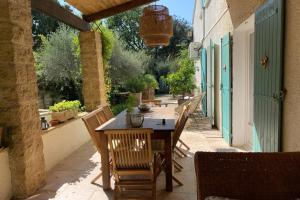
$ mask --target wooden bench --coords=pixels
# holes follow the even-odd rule
[[[249,200],[272,200],[295,199],[300,198],[300,152],[284,153],[239,153],[197,152],[195,155],[195,163],[197,186],[197,200],[203,200],[207,197],[212,196],[225,197],[234,199]]]

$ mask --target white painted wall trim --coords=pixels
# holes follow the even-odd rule
[[[250,57],[250,35],[254,30],[254,15],[252,15],[236,29],[233,32],[233,99],[232,104],[233,108],[232,123],[233,145],[236,146],[244,146],[251,142],[252,138],[252,126],[251,122],[252,118],[250,110],[253,105],[253,101],[249,99],[254,98],[250,93],[253,89],[253,79],[250,67],[251,64],[250,59],[255,59]]]

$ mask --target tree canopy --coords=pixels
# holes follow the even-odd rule
[[[81,99],[81,70],[80,65],[79,44],[77,34],[74,30],[70,28],[65,25],[60,25],[56,32],[50,33],[47,37],[43,36],[41,38],[42,42],[41,46],[39,50],[35,52],[36,65],[39,85],[40,89],[52,91],[53,93],[58,94],[64,99],[68,100],[72,100]]]
[[[146,48],[141,37],[139,35],[139,25],[140,17],[142,14],[142,8],[138,8],[113,16],[109,18],[108,17],[107,24],[108,28],[113,30],[120,37],[124,43],[126,49],[129,50],[134,51],[138,51]]]
[[[176,72],[168,74],[166,81],[168,84],[170,88],[170,92],[175,95],[181,94],[180,95],[184,96],[188,93],[191,93],[194,88],[195,90],[194,77],[195,71],[193,63],[189,58],[188,54],[188,50],[182,50],[179,55],[176,61],[178,65],[178,68]]]

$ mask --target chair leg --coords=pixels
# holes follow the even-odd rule
[[[94,183],[102,176],[102,172],[94,178],[91,182],[91,184],[98,185],[100,184]]]
[[[181,150],[180,148],[176,147],[175,146],[176,151],[179,151],[184,157],[188,157],[186,153]]]
[[[174,165],[181,169],[183,169],[183,166],[178,163],[175,159],[173,159]]]
[[[179,153],[178,152],[174,150],[173,152],[179,157],[182,158],[185,157]]]
[[[181,172],[181,168],[180,168],[176,165],[174,165],[174,168],[178,171],[176,172]]]
[[[174,176],[172,176],[172,178],[179,186],[183,186],[183,183],[180,181]]]
[[[155,200],[156,200],[156,181],[157,180],[153,181],[152,190],[152,199]]]
[[[190,147],[184,142],[180,139],[179,138],[179,142],[185,147],[186,147],[187,150],[190,150]]]

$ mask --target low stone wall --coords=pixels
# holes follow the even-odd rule
[[[11,176],[11,172],[9,166],[8,152],[7,149],[0,149],[0,199],[3,200],[9,200],[12,196],[12,191]]]
[[[75,151],[81,146],[90,140],[90,137],[84,124],[81,118],[85,113],[79,115],[79,117],[54,127],[42,132],[42,137],[44,149],[43,150],[45,159],[46,171],[48,171],[65,158]],[[0,148],[0,200],[7,200],[11,199],[12,195],[11,172],[9,167],[9,163],[8,150],[6,149]]]
[[[68,156],[82,145],[89,141],[90,137],[86,128],[80,116],[76,119],[74,119],[57,126],[51,128],[44,132],[42,137],[44,146],[44,151],[43,149],[44,154],[46,167],[46,171],[48,171],[61,161]],[[81,116],[83,115],[85,114],[81,114]]]

